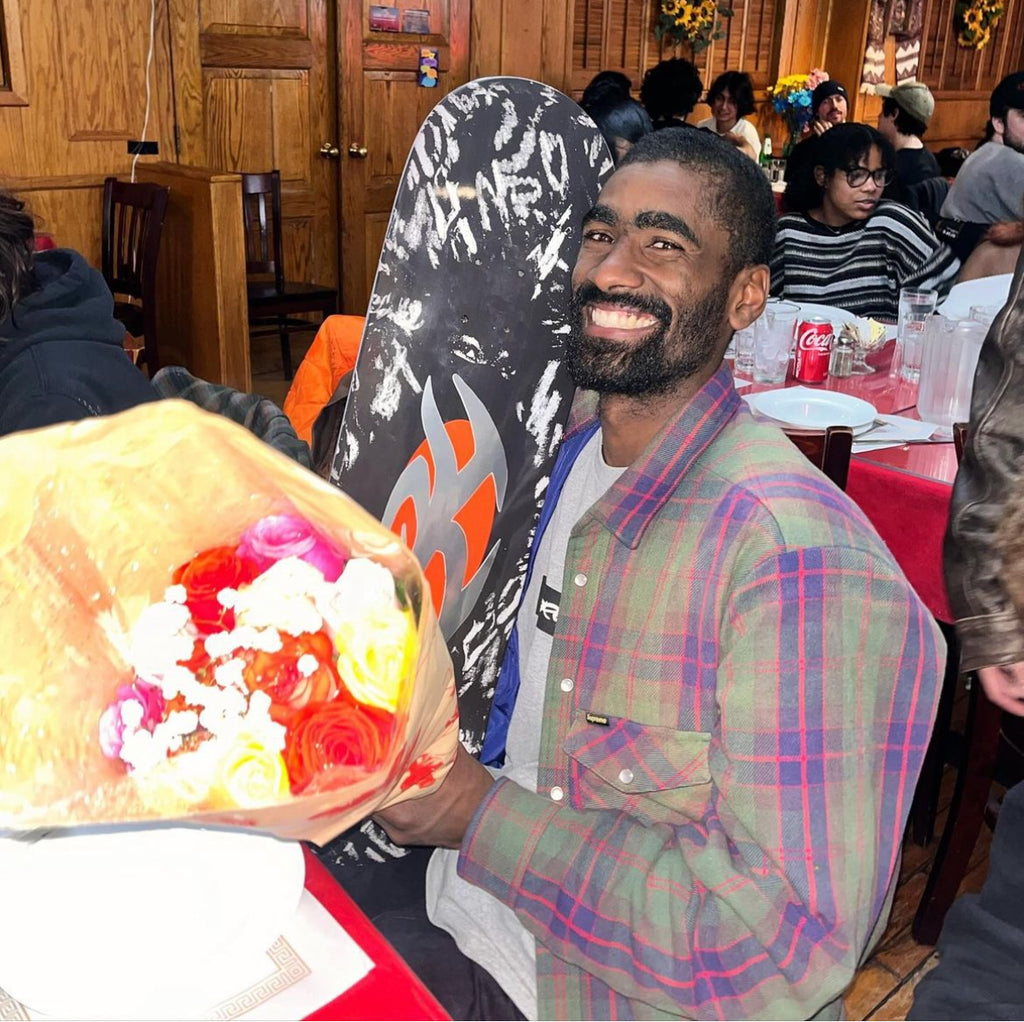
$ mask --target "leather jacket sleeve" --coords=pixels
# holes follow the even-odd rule
[[[983,344],[974,383],[970,422],[962,460],[954,485],[944,556],[946,580],[962,650],[961,667],[965,672],[988,666],[1024,661],[1024,627],[1002,584],[1003,563],[995,539],[997,528],[1024,474],[1024,257],[1017,264],[1006,305],[997,316]]]

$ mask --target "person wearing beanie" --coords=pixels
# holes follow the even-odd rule
[[[828,79],[819,83],[812,93],[811,104],[813,116],[809,129],[818,136],[835,125],[846,122],[849,110],[849,98],[845,86],[834,80]]]
[[[992,223],[1019,220],[1024,214],[1024,71],[1017,71],[1005,77],[992,92],[990,102],[991,139],[979,148],[966,160],[952,184],[942,207],[937,233],[953,247],[961,261],[965,260]]]
[[[878,130],[893,146],[896,152],[896,181],[884,197],[899,200],[905,190],[924,180],[942,176],[936,157],[924,145],[922,138],[934,112],[934,97],[925,83],[911,82],[893,87],[882,85],[875,90],[884,100],[878,122]]]

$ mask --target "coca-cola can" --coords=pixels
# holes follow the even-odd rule
[[[798,322],[794,367],[794,375],[796,380],[803,383],[820,384],[827,379],[831,350],[834,338],[833,326],[829,320],[818,318],[808,318]]]

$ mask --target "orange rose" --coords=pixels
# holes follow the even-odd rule
[[[236,547],[223,546],[208,549],[201,552],[174,572],[173,582],[182,585],[186,591],[186,604],[190,611],[194,624],[203,635],[234,628],[234,612],[218,602],[217,595],[222,589],[229,588],[236,589],[253,581],[259,573],[257,565],[250,560],[237,556]]]
[[[315,783],[315,790],[328,790],[343,783],[344,777],[333,779],[326,775],[339,766],[368,771],[377,767],[385,754],[394,728],[394,717],[390,713],[357,704],[345,695],[341,695],[330,703],[308,707],[296,716],[288,727],[284,756],[293,793],[297,794]]]
[[[277,652],[246,651],[243,676],[249,691],[262,690],[271,698],[270,716],[278,723],[287,724],[298,711],[333,698],[339,690],[340,682],[334,666],[333,641],[323,631],[295,636],[281,633],[282,648]],[[305,656],[311,657],[313,661],[299,662]]]

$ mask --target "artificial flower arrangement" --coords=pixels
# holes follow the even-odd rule
[[[675,42],[688,44],[695,54],[708,47],[712,41],[723,37],[719,19],[732,17],[732,9],[724,3],[719,3],[714,0],[660,0],[654,34],[656,39],[667,38]]]
[[[419,566],[400,540],[338,491],[227,420],[178,401],[160,401],[117,416],[11,436],[0,444],[8,484],[5,514],[0,519],[0,637],[7,652],[0,674],[0,829],[172,819],[238,825],[323,842],[377,809],[436,787],[454,758],[458,722],[452,668]]]
[[[806,74],[791,74],[781,78],[767,89],[767,95],[776,113],[780,115],[786,124],[789,136],[786,148],[787,153],[799,139],[810,123],[813,117],[811,103],[813,91],[820,83],[829,79],[828,73],[820,69],[814,69]]]
[[[992,31],[996,28],[1005,10],[1005,3],[1001,0],[960,0],[955,7],[954,22],[958,44],[962,47],[981,50],[989,43]]]

